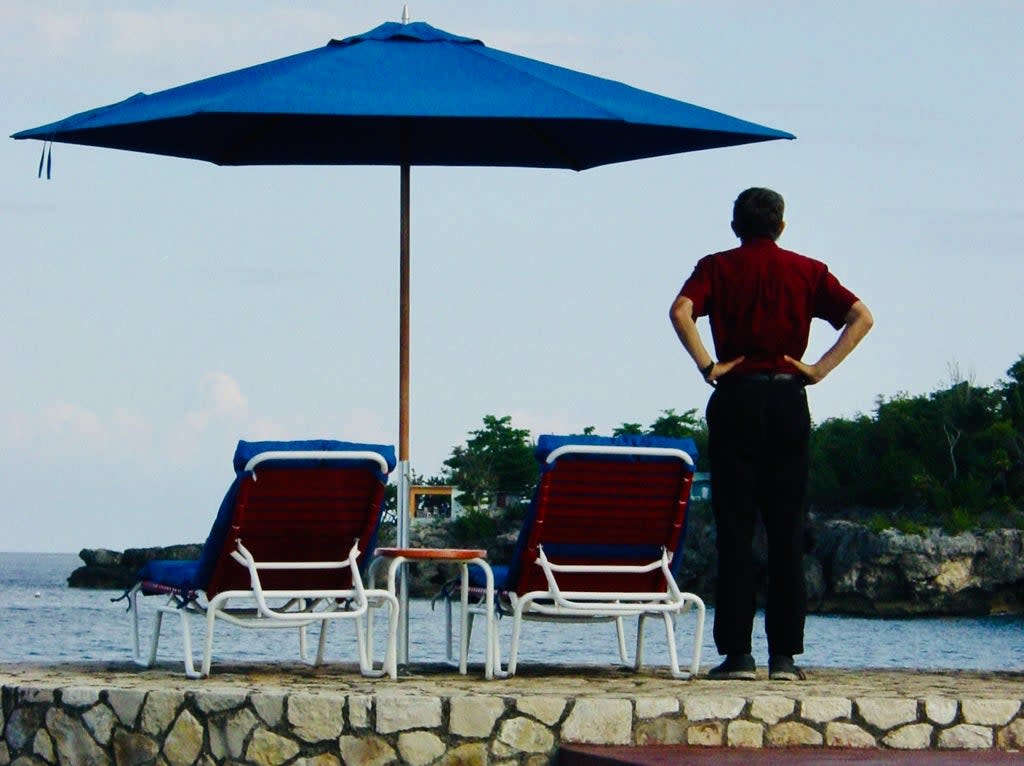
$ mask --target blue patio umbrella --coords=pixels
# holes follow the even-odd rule
[[[408,461],[408,173],[411,165],[500,166],[583,169],[634,159],[794,137],[790,134],[608,80],[487,47],[479,40],[454,35],[422,22],[403,24],[391,22],[359,35],[331,41],[324,47],[150,94],[140,93],[122,101],[14,134],[13,138],[88,145],[204,160],[220,165],[396,165],[402,168],[400,396],[399,456]]]
[[[496,166],[585,169],[634,159],[794,137],[790,134],[622,84],[487,47],[479,40],[458,36],[419,22],[406,24],[386,23],[366,33],[330,42],[324,47],[150,94],[137,94],[122,101],[14,134],[13,138],[88,145],[204,160],[220,165],[395,165],[401,167],[399,455],[407,482],[409,453],[409,187],[411,165]],[[407,495],[400,480],[399,544],[407,544]]]

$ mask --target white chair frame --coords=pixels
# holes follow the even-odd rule
[[[192,679],[210,675],[216,620],[249,629],[298,629],[300,659],[307,661],[306,627],[320,622],[320,631],[317,652],[312,664],[319,665],[323,662],[330,621],[349,618],[355,623],[360,671],[364,676],[397,678],[396,643],[398,620],[398,601],[386,589],[364,589],[357,567],[358,547],[354,544],[347,559],[340,562],[310,562],[297,565],[291,562],[256,562],[239,540],[231,557],[248,568],[253,585],[252,590],[233,590],[220,592],[204,606],[196,599],[184,603],[179,595],[170,595],[165,603],[156,607],[153,630],[146,655],[141,652],[139,608],[142,584],[136,584],[129,593],[133,615],[133,649],[135,663],[150,668],[156,660],[164,614],[177,614],[181,617],[185,674]],[[325,569],[352,567],[353,587],[349,589],[327,590],[265,590],[259,582],[260,569]],[[364,621],[370,604],[376,607],[387,606],[389,622],[386,654],[381,667],[374,667],[367,646]],[[197,671],[194,664],[190,625],[192,614],[206,619],[206,627],[201,669]],[[232,602],[248,602],[250,607],[233,607]],[[284,600],[280,605],[271,605],[270,600]]]

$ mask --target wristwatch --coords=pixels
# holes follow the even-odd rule
[[[713,359],[708,365],[700,369],[703,379],[707,380],[713,369],[715,365],[715,361]]]

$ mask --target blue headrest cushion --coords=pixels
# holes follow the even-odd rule
[[[606,446],[651,447],[679,449],[689,454],[695,465],[698,457],[696,445],[692,438],[676,438],[646,435],[624,435],[611,437],[594,435],[552,435],[548,434],[539,436],[535,450],[536,459],[543,465],[552,451],[567,445]]]
[[[236,474],[241,473],[252,458],[264,452],[273,451],[330,451],[334,452],[357,451],[367,451],[379,453],[386,460],[389,474],[397,464],[394,447],[390,445],[385,445],[329,440],[264,441],[243,441],[238,442],[234,456],[233,463]]]

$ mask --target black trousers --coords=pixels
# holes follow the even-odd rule
[[[714,631],[715,643],[720,654],[750,653],[752,628],[756,608],[755,571],[752,547],[758,514],[764,523],[768,548],[768,576],[765,620],[769,654],[802,654],[807,591],[803,571],[805,497],[807,480],[810,421],[805,388],[798,380],[740,378],[721,381],[711,397],[707,409],[713,509],[716,523],[718,562]]]

